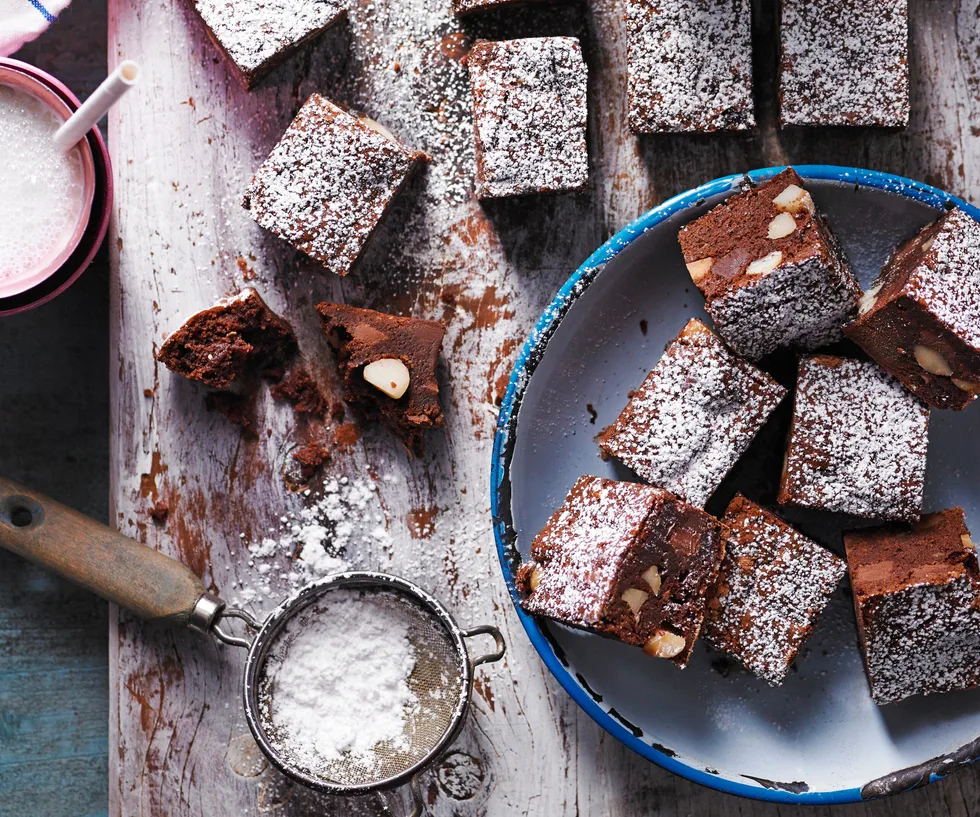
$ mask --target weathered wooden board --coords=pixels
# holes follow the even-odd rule
[[[350,24],[334,30],[247,95],[232,80],[194,18],[175,0],[110,0],[110,58],[139,57],[146,79],[111,115],[118,190],[113,268],[113,517],[119,528],[187,562],[218,592],[234,597],[257,580],[239,534],[251,540],[303,501],[285,490],[279,473],[290,447],[331,428],[298,425],[286,409],[263,395],[257,440],[203,409],[203,391],[155,366],[152,351],[184,317],[250,281],[294,326],[323,386],[336,393],[332,362],[311,307],[319,299],[335,299],[448,322],[444,378],[448,429],[431,437],[425,457],[410,462],[387,433],[369,430],[350,455],[337,452],[327,472],[379,479],[379,503],[394,547],[363,542],[347,554],[354,566],[391,570],[430,588],[466,623],[497,622],[511,645],[506,665],[480,673],[473,715],[458,746],[479,774],[452,774],[448,765],[429,777],[425,787],[432,814],[785,814],[793,810],[730,799],[675,778],[632,755],[590,722],[545,674],[516,621],[493,552],[487,489],[494,409],[515,352],[540,310],[571,271],[612,232],[656,202],[714,176],[785,161],[851,164],[901,172],[980,199],[980,115],[976,96],[980,64],[977,2],[913,2],[913,124],[906,133],[836,132],[778,134],[773,128],[774,2],[756,3],[761,131],[752,135],[634,137],[625,132],[624,34],[619,0],[504,14],[463,27],[449,18],[447,0],[354,0]],[[111,814],[124,815],[351,814],[355,806],[296,790],[267,769],[254,776],[237,775],[247,732],[239,706],[241,655],[185,634],[152,630],[119,613],[111,632]],[[238,205],[245,182],[313,90],[364,109],[408,143],[436,157],[401,199],[359,270],[347,280],[333,279],[253,224]],[[464,59],[470,38],[554,34],[582,36],[590,70],[592,191],[583,196],[543,198],[481,206],[472,199],[472,135]],[[980,773],[969,770],[929,790],[856,810],[868,814],[968,814],[978,801]],[[147,512],[160,499],[172,507],[167,526],[153,525]],[[355,810],[375,814],[376,803],[364,801]]]

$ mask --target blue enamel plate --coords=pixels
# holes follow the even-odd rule
[[[543,663],[578,704],[615,738],[658,765],[694,781],[733,794],[786,803],[844,803],[898,792],[936,780],[980,755],[980,690],[914,698],[880,708],[871,701],[862,665],[849,592],[844,581],[783,686],[774,689],[699,644],[686,671],[623,644],[518,614]],[[740,188],[746,177],[730,175],[664,202],[616,234],[572,275],[537,322],[514,368],[499,418],[493,453],[491,486],[495,536],[503,572],[515,603],[514,570],[535,536],[580,474],[630,479],[627,471],[601,459],[593,437],[625,406],[628,391],[637,386],[690,317],[705,317],[702,297],[689,279],[676,238],[679,228]],[[867,287],[897,244],[955,204],[980,220],[980,210],[926,184],[878,172],[831,166],[796,167],[841,242],[862,285]],[[927,511],[961,505],[973,532],[980,530],[980,407],[964,411],[932,413],[925,503]],[[764,430],[721,490],[741,489],[760,498],[752,487],[781,462],[784,430]],[[794,519],[805,531],[840,550],[839,530],[812,528],[812,521]],[[764,181],[783,168],[750,172],[751,181]]]

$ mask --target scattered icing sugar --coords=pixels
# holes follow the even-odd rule
[[[257,223],[299,248],[338,275],[346,275],[360,254],[391,200],[406,180],[421,156],[407,151],[393,139],[317,94],[312,94],[246,189],[243,203]]]
[[[942,226],[935,235],[930,251],[924,254],[920,263],[910,276],[904,292],[911,297],[921,300],[929,311],[962,341],[980,352],[980,224],[961,210],[955,208],[944,217]]]
[[[637,132],[708,131],[722,129],[742,130],[755,127],[752,85],[751,1],[747,0],[720,2],[716,0],[626,0],[628,64],[629,120],[631,128]]]
[[[908,124],[909,109],[907,0],[865,0],[856,3],[838,4],[816,3],[811,0],[782,0],[780,94],[781,123],[792,125],[853,125],[903,127]]]
[[[220,46],[243,73],[249,74],[341,19],[346,14],[345,5],[341,0],[208,0],[194,0],[194,6]]]
[[[670,491],[701,508],[785,395],[786,390],[763,372],[732,354],[705,325],[695,319],[688,323],[677,338],[669,344],[661,360],[637,390],[614,424],[599,434],[599,446],[635,471],[642,479]]]
[[[544,37],[497,42],[479,41],[471,49],[468,60],[474,107],[478,185],[477,195],[484,198],[518,195],[536,192],[579,189],[588,185],[588,152],[586,140],[587,113],[587,71],[578,39],[569,37]]]
[[[719,590],[715,602],[709,603],[703,633],[710,646],[733,656],[752,672],[776,686],[781,683],[847,568],[845,562],[757,505],[742,497],[737,497],[730,506],[723,520],[730,528],[719,576]]]
[[[929,410],[891,376],[872,363],[820,355],[800,360],[792,428],[779,502],[879,519],[917,520],[921,511],[927,448]]]
[[[369,773],[380,767],[377,748],[408,751],[407,720],[419,706],[419,698],[408,683],[416,663],[416,652],[409,638],[411,621],[402,602],[385,603],[385,593],[337,590],[333,591],[286,623],[264,668],[260,682],[260,710],[277,747],[289,760],[316,774],[324,775],[331,765],[343,760]]]
[[[530,614],[549,616],[577,626],[590,627],[600,623],[611,593],[615,590],[623,560],[655,503],[664,493],[657,488],[584,475],[578,479],[561,506],[551,517],[532,545],[532,558],[543,566],[536,590],[522,604]]]

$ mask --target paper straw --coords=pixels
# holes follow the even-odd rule
[[[139,65],[131,60],[124,60],[59,129],[54,136],[55,144],[63,151],[68,151],[90,131],[123,94],[136,84],[140,73]]]

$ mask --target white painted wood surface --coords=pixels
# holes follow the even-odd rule
[[[293,321],[303,353],[328,392],[338,394],[333,362],[311,306],[325,298],[447,321],[443,379],[448,429],[430,435],[426,456],[411,462],[388,433],[371,429],[351,454],[335,453],[327,474],[398,479],[380,482],[379,500],[394,547],[354,548],[347,556],[355,566],[396,572],[429,588],[467,625],[493,621],[502,628],[511,648],[506,663],[480,671],[472,715],[457,748],[479,766],[479,775],[452,775],[446,766],[424,781],[433,815],[789,814],[797,810],[729,798],[672,776],[628,752],[585,717],[543,670],[514,615],[494,553],[489,514],[488,477],[494,415],[513,358],[539,312],[574,268],[611,233],[660,200],[715,176],[782,162],[851,164],[904,173],[980,201],[980,32],[977,1],[912,0],[913,123],[906,133],[820,131],[780,134],[773,129],[774,2],[756,1],[760,131],[751,135],[634,137],[625,132],[624,34],[619,0],[506,13],[462,27],[448,17],[449,0],[355,0],[350,23],[331,32],[247,94],[233,80],[195,19],[177,0],[110,0],[110,64],[128,56],[142,61],[143,82],[109,117],[117,190],[113,259],[113,513],[118,528],[189,563],[217,593],[233,598],[257,580],[239,534],[252,540],[303,501],[286,490],[279,472],[292,445],[331,434],[330,426],[298,424],[290,411],[262,394],[257,441],[204,408],[204,391],[155,365],[152,352],[185,316],[242,287],[245,272],[273,308]],[[259,813],[281,815],[378,813],[375,801],[351,803],[298,790],[269,769],[241,775],[250,740],[240,708],[241,654],[187,634],[150,629],[119,613],[111,633],[110,814],[227,817]],[[359,269],[348,280],[335,279],[253,224],[239,204],[244,184],[313,90],[364,109],[407,143],[433,154],[433,164],[402,197]],[[593,186],[590,194],[479,205],[472,197],[472,136],[464,58],[471,36],[508,37],[566,33],[581,36],[590,69],[590,144]],[[967,769],[941,785],[849,813],[962,815],[976,812],[980,773]],[[427,538],[412,538],[412,515],[434,513],[434,530]],[[172,507],[166,526],[154,525],[148,511],[160,499]]]

